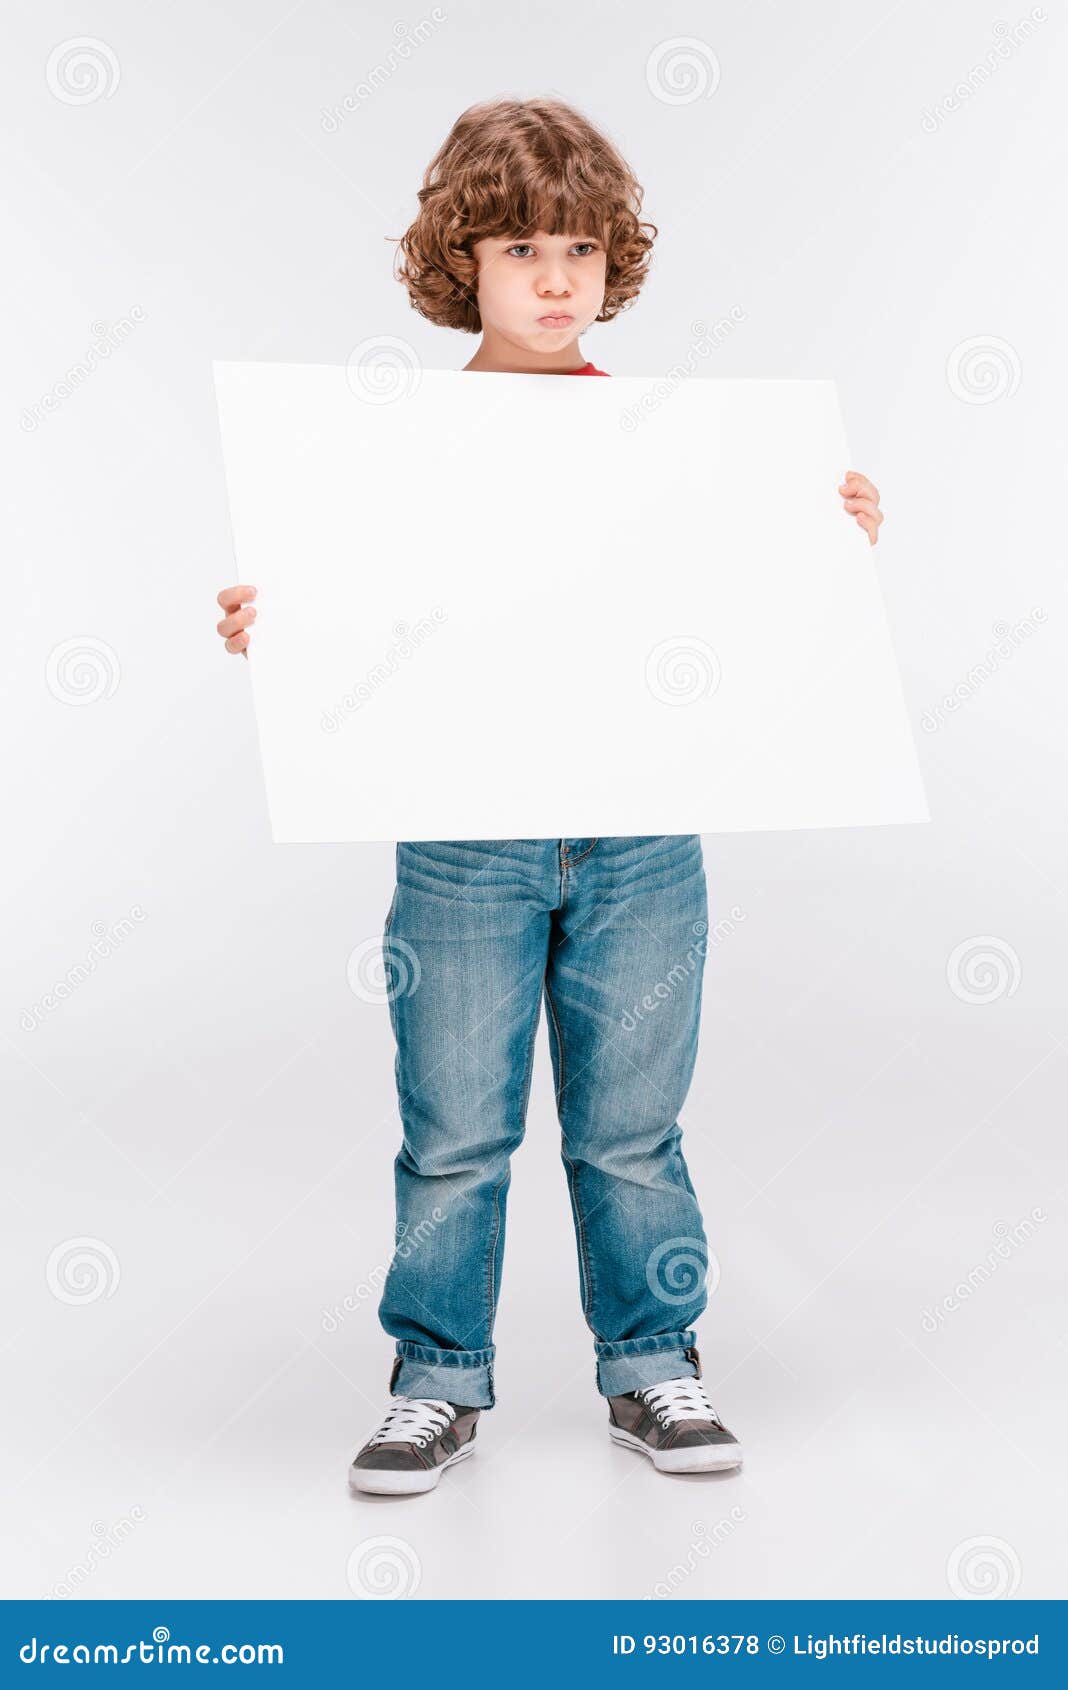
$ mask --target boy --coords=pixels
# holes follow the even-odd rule
[[[717,1413],[702,1382],[693,1324],[706,1305],[707,1244],[677,1125],[696,1057],[707,918],[706,887],[699,836],[397,843],[397,886],[383,937],[404,1141],[395,1162],[397,1245],[378,1311],[396,1346],[389,1410],[349,1468],[354,1489],[408,1495],[434,1488],[445,1469],[473,1453],[479,1415],[494,1404],[492,1335],[500,1280],[510,1156],[523,1137],[536,1031],[544,998],[585,1317],[594,1337],[597,1389],[608,1398],[610,1437],[670,1473],[739,1466],[741,1446]],[[606,376],[579,351],[579,336],[592,322],[610,322],[640,291],[657,229],[638,220],[643,192],[618,152],[581,115],[561,102],[500,100],[465,111],[426,171],[417,218],[402,239],[400,275],[413,307],[432,322],[482,336],[466,371]],[[246,650],[255,588],[236,586],[219,594],[227,651]],[[882,518],[877,491],[866,477],[850,471],[838,492],[874,544]],[[625,1016],[667,972],[673,982],[652,1016]],[[418,990],[410,987],[407,960],[419,958]]]

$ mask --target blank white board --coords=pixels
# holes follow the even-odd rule
[[[682,381],[419,370],[385,393],[343,366],[216,362],[214,367],[238,578],[259,588],[249,659],[273,837],[279,842],[640,835],[909,823],[930,819],[868,538],[844,511],[837,486],[851,464],[833,381],[687,379]]]

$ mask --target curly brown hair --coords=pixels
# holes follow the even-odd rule
[[[551,234],[597,234],[607,253],[605,298],[596,322],[610,322],[638,293],[646,277],[657,226],[639,220],[643,191],[620,153],[584,116],[562,101],[546,99],[515,100],[503,98],[474,105],[462,113],[425,171],[418,215],[400,240],[394,276],[407,287],[411,307],[438,325],[478,334],[482,327],[476,292],[477,266],[473,246],[481,238],[526,237],[538,230]]]

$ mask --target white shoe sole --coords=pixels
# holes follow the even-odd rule
[[[617,1426],[609,1426],[610,1439],[620,1446],[635,1450],[647,1456],[659,1470],[669,1472],[699,1472],[725,1470],[741,1465],[743,1460],[741,1446],[736,1443],[729,1445],[713,1445],[662,1451],[653,1449],[642,1440]]]
[[[375,1494],[415,1494],[427,1492],[436,1487],[444,1470],[476,1452],[474,1440],[470,1440],[437,1466],[422,1471],[379,1469],[361,1469],[352,1464],[349,1470],[349,1488]]]

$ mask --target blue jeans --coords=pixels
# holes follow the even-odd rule
[[[694,1372],[692,1323],[706,1306],[707,1247],[699,1207],[682,1153],[677,1117],[687,1093],[696,1057],[707,922],[706,886],[699,835],[399,843],[396,886],[383,943],[404,1140],[395,1163],[397,1226],[395,1250],[379,1307],[381,1323],[397,1344],[391,1391],[486,1408],[494,1405],[494,1321],[500,1287],[511,1154],[522,1141],[541,1001],[544,994],[563,1153],[575,1229],[583,1313],[594,1336],[598,1390],[609,1396]]]

